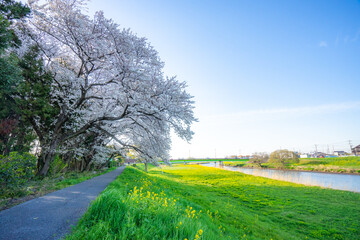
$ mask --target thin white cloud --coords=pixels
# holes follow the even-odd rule
[[[322,41],[319,43],[319,47],[327,47],[328,45],[326,41]]]
[[[211,116],[211,118],[230,118],[254,116],[276,115],[283,114],[287,115],[292,114],[317,114],[332,113],[336,113],[341,111],[359,109],[360,111],[360,101],[355,102],[348,102],[342,103],[311,106],[302,107],[288,108],[261,109],[245,111],[232,114],[221,115],[215,116]]]

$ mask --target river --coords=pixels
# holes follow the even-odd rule
[[[329,173],[307,172],[299,171],[283,170],[267,169],[247,168],[224,166],[220,168],[222,168],[227,170],[241,172],[247,174],[285,181],[307,185],[312,186],[318,186],[322,187],[335,189],[340,190],[344,190],[356,192],[360,192],[360,175],[340,174]],[[201,165],[212,167],[219,167],[219,164],[209,163],[205,163]]]

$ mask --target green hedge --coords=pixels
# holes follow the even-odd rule
[[[23,184],[33,177],[35,176],[36,170],[36,164],[37,160],[36,157],[28,153],[11,152],[8,156],[4,156],[0,155],[0,181],[1,185],[0,192],[7,188],[15,188],[20,185]]]

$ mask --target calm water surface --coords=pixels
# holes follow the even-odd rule
[[[313,186],[319,186],[328,188],[358,192],[360,192],[360,175],[335,174],[327,173],[306,172],[296,171],[281,170],[267,169],[259,169],[243,168],[227,166],[221,167],[221,168],[232,171],[236,171],[257,176],[296,183]],[[205,163],[201,165],[212,167],[219,167],[219,164],[209,163]]]

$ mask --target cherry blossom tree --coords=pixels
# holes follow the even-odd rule
[[[192,138],[191,124],[196,120],[193,113],[194,103],[190,94],[186,92],[186,83],[178,81],[175,77],[165,77],[162,70],[164,65],[155,49],[143,38],[139,38],[129,30],[120,29],[118,25],[111,20],[105,18],[103,12],[97,12],[92,19],[82,13],[84,6],[84,1],[70,0],[53,0],[41,5],[39,1],[30,1],[29,5],[33,13],[32,18],[21,26],[22,30],[18,33],[23,43],[21,48],[15,50],[20,57],[29,48],[34,45],[41,49],[39,58],[43,59],[47,71],[53,73],[53,81],[51,94],[52,104],[61,110],[54,120],[51,131],[42,129],[41,119],[35,116],[30,121],[39,139],[41,150],[39,175],[46,175],[57,151],[65,151],[83,136],[92,132],[105,137],[97,147],[97,155],[103,157],[102,153],[110,150],[103,145],[104,141],[117,143],[121,151],[134,150],[144,159],[150,162],[155,162],[159,159],[167,160],[171,144],[170,137],[170,129],[174,129],[178,136],[188,141]],[[84,155],[80,147],[77,154]]]
[[[255,165],[256,166],[261,168],[263,163],[266,163],[269,159],[269,154],[265,152],[255,152],[252,156],[252,157],[249,161],[249,163],[251,163]]]

